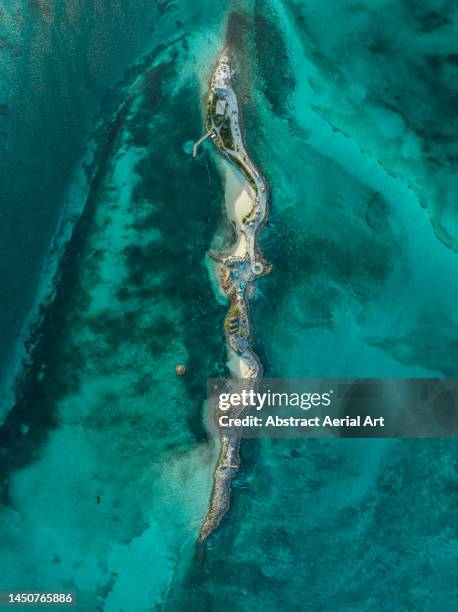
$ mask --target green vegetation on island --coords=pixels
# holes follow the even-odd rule
[[[235,146],[234,144],[231,126],[229,117],[226,117],[223,122],[221,127],[219,131],[220,136],[225,147],[230,149],[235,150]]]

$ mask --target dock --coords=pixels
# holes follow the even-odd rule
[[[193,150],[193,158],[195,158],[197,154],[197,149],[199,145],[207,139],[211,135],[212,131],[213,130],[210,130],[196,142],[194,143]]]

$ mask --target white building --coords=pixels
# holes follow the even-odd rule
[[[216,116],[224,116],[227,103],[227,101],[222,99],[218,99],[216,103],[216,107],[215,112]]]
[[[214,92],[219,96],[225,97],[227,95],[228,87],[227,89],[227,84],[222,79],[215,76],[213,87]]]
[[[227,93],[228,89],[228,84],[230,81],[230,70],[228,65],[224,63],[220,63],[218,67],[215,72],[213,83],[213,89],[216,94],[220,96],[225,97]]]

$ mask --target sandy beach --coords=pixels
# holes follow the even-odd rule
[[[246,252],[246,240],[244,235],[240,233],[239,229],[245,216],[253,209],[255,195],[254,191],[245,178],[239,171],[230,164],[226,162],[224,163],[225,179],[225,203],[228,216],[236,225],[237,236],[237,240],[234,246],[234,254],[238,256],[243,256]]]
[[[232,348],[228,347],[228,359],[227,364],[229,369],[235,378],[239,379],[248,378],[250,377],[250,372],[251,372],[248,360],[243,357],[235,352]]]

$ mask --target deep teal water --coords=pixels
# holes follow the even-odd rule
[[[31,203],[41,166],[49,181],[42,186],[49,232],[63,201],[73,168],[92,137],[97,155],[88,170],[89,188],[83,212],[61,265],[56,297],[46,311],[16,405],[0,430],[2,491],[0,565],[2,588],[75,588],[84,610],[450,610],[456,607],[457,506],[456,487],[457,448],[455,441],[425,440],[266,440],[245,442],[230,513],[206,547],[194,547],[210,491],[216,449],[207,441],[201,418],[207,377],[224,373],[223,306],[215,299],[204,255],[220,225],[222,185],[211,149],[204,146],[196,161],[190,160],[189,145],[202,130],[202,96],[211,63],[226,39],[239,58],[238,85],[243,99],[249,149],[271,184],[271,220],[262,235],[262,248],[275,269],[261,283],[252,307],[256,346],[268,376],[456,376],[458,359],[455,194],[456,9],[448,3],[372,2],[362,5],[337,0],[324,6],[322,2],[238,2],[208,6],[200,3],[116,3],[93,19],[95,8],[89,3],[76,13],[69,3],[29,14],[24,49],[40,34],[41,79],[49,85],[49,97],[31,87],[35,64],[27,62],[4,82],[33,92],[30,108],[20,110],[38,133],[37,105],[46,110],[51,126],[41,141],[9,134],[9,150],[35,161],[34,171],[9,178],[24,211],[21,226],[27,248],[46,243]],[[87,76],[89,57],[100,72],[93,90],[81,86],[62,111],[62,94],[71,90],[64,67],[78,84]],[[16,270],[16,282],[35,292],[36,264]],[[55,185],[52,179],[61,150],[67,170]],[[186,377],[176,379],[175,363],[186,363]],[[49,15],[54,15],[54,35],[46,37]],[[25,257],[19,246],[9,246],[13,258]],[[15,104],[5,120],[16,126]],[[7,199],[3,210],[13,218],[12,200]],[[4,313],[19,309],[7,298]],[[91,116],[98,109],[97,130]],[[68,132],[61,128],[71,114]]]

